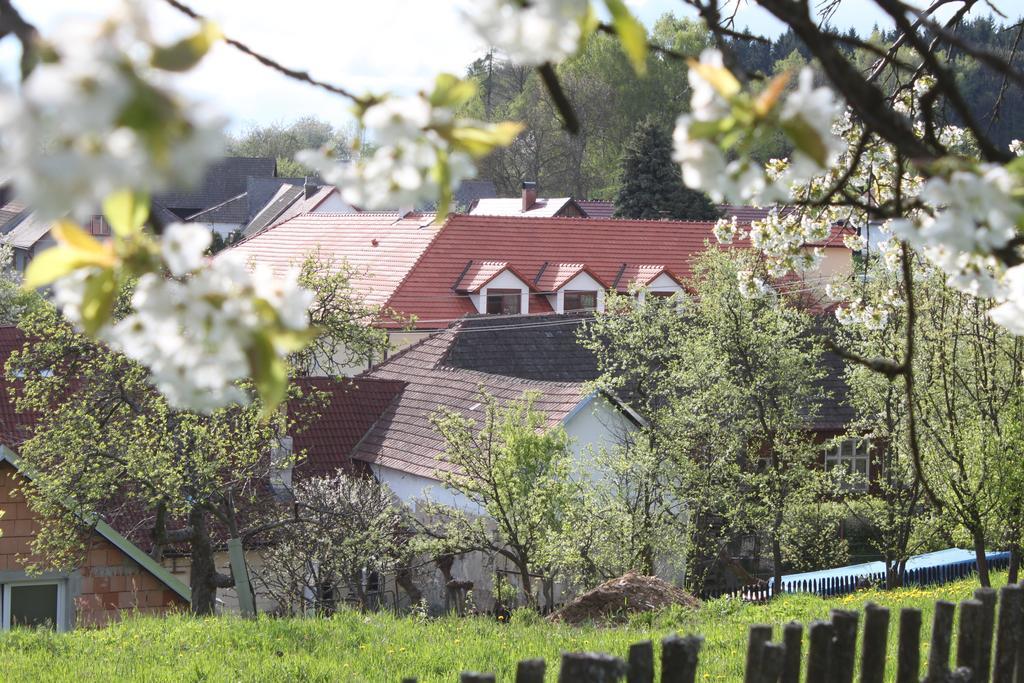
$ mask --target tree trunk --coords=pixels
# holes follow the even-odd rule
[[[206,513],[200,507],[193,507],[189,514],[189,523],[192,531],[191,542],[191,570],[190,581],[192,594],[191,610],[194,615],[211,615],[215,613],[216,593],[218,584],[214,554],[207,525]]]
[[[979,582],[982,587],[990,587],[991,585],[985,550],[985,539],[982,531],[976,528],[972,532],[972,536],[978,570]]]
[[[538,603],[533,593],[531,579],[527,562],[524,560],[518,561],[517,559],[516,564],[519,571],[522,584],[522,589],[525,595],[527,601],[527,605],[534,610],[538,610]]]
[[[1018,582],[1020,563],[1021,565],[1021,545],[1018,543],[1012,543],[1010,546],[1010,555],[1008,571],[1008,584],[1013,584]]]
[[[402,589],[409,597],[410,601],[410,605],[414,606],[419,604],[423,598],[423,592],[415,585],[411,569],[404,567],[397,570],[396,575],[396,585]]]

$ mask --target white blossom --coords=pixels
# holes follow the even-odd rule
[[[161,250],[164,261],[172,275],[176,277],[181,277],[199,268],[203,261],[203,257],[212,240],[212,235],[209,229],[199,224],[173,223],[165,228],[161,241]]]
[[[127,3],[119,15],[101,22],[67,22],[45,42],[56,58],[41,60],[16,90],[0,90],[0,175],[11,176],[19,197],[45,218],[54,218],[70,212],[80,217],[92,214],[108,194],[126,188],[150,192],[199,181],[207,163],[221,155],[223,148],[222,121],[156,83],[147,62],[153,50],[147,22],[135,3]],[[149,118],[123,115],[141,101],[151,102],[156,109]],[[131,126],[146,126],[145,131]]]
[[[1005,301],[989,311],[989,316],[999,325],[1016,335],[1024,335],[1024,266],[1019,265],[1008,269],[1003,279],[1005,286]]]
[[[465,179],[475,175],[476,170],[469,153],[453,149],[431,126],[450,126],[455,120],[454,114],[448,107],[435,107],[422,95],[402,98],[388,98],[368,108],[363,115],[362,122],[371,137],[382,144],[369,156],[351,161],[339,161],[322,150],[302,150],[295,156],[298,161],[318,171],[323,179],[337,186],[346,202],[367,209],[392,209],[409,206],[417,206],[437,199],[441,180],[438,174],[438,164],[443,155],[448,167],[450,187],[455,188]]]
[[[866,241],[863,236],[854,234],[846,234],[843,238],[843,242],[846,247],[852,251],[858,252],[863,250],[866,246]]]
[[[726,244],[730,244],[738,239],[742,239],[746,237],[746,231],[738,227],[737,222],[737,218],[735,215],[729,218],[719,218],[713,229],[714,234],[719,243]]]
[[[1017,156],[1024,156],[1024,142],[1018,139],[1015,139],[1010,142],[1009,147],[1010,151]]]
[[[737,279],[740,295],[747,299],[756,298],[774,293],[775,290],[766,282],[761,278],[754,275],[752,271],[748,270],[737,271]]]
[[[798,144],[794,151],[789,170],[790,179],[795,182],[806,181],[822,170],[831,167],[845,148],[845,143],[833,131],[833,127],[841,108],[832,90],[826,87],[814,87],[814,74],[812,69],[805,67],[800,73],[797,89],[788,95],[783,102],[780,118],[783,122],[799,120],[817,135],[825,152],[824,164],[803,152]]]
[[[504,52],[512,61],[525,66],[538,66],[548,62],[556,63],[577,51],[582,35],[582,23],[589,9],[589,0],[532,0],[528,3],[512,0],[472,0],[462,10],[463,17],[486,42]]]

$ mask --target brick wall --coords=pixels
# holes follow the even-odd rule
[[[68,589],[75,605],[76,626],[98,626],[117,620],[124,614],[135,612],[147,614],[161,614],[170,610],[187,608],[187,602],[128,556],[98,534],[94,533],[85,559],[77,569],[78,580],[70,581]],[[29,544],[38,528],[38,523],[18,488],[23,479],[9,463],[0,463],[0,508],[3,512],[0,522],[0,571],[8,572],[24,570],[24,563],[31,561]]]

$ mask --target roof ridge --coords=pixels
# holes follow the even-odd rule
[[[501,220],[544,221],[579,222],[584,224],[605,223],[619,225],[634,223],[657,224],[673,224],[696,225],[713,227],[717,222],[714,221],[659,219],[608,218],[576,216],[536,216],[514,215],[494,215],[454,213],[450,215],[450,220],[464,219],[494,221]]]

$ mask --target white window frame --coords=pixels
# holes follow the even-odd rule
[[[11,629],[11,587],[42,585],[57,585],[57,613],[55,623],[55,629],[58,633],[67,631],[67,579],[39,579],[37,580],[21,580],[6,582],[3,585],[2,629],[6,631]]]
[[[864,480],[851,487],[857,490],[867,490],[871,479],[871,467],[872,445],[870,439],[860,438],[849,438],[842,441],[834,447],[827,450],[825,454],[825,470],[829,471],[838,466],[843,466],[846,473],[862,475]],[[858,470],[857,463],[863,461],[864,467],[863,474]]]

